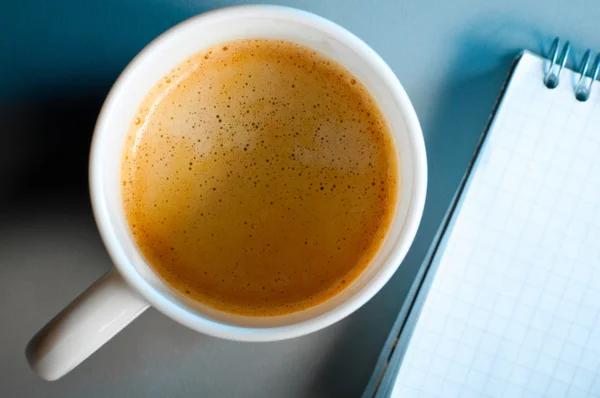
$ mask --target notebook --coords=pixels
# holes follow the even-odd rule
[[[567,58],[568,42],[559,55],[559,44],[556,40],[550,60],[525,51],[516,62],[492,121],[483,138],[454,203],[411,292],[413,296],[404,306],[391,334],[366,395],[409,398],[416,397],[600,397],[600,91],[592,89],[599,65],[590,68],[590,52],[585,54],[581,74],[562,68]]]

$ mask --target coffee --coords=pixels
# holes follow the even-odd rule
[[[352,283],[368,265],[382,243],[395,210],[399,177],[391,134],[380,110],[363,84],[344,67],[306,47],[284,40],[236,40],[202,51],[181,63],[158,82],[145,98],[131,124],[122,160],[122,191],[125,214],[138,247],[158,275],[179,292],[209,306],[226,312],[256,316],[282,315],[309,308],[332,297]]]

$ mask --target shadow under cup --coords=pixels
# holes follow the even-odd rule
[[[372,297],[387,281],[400,264],[414,238],[422,213],[425,198],[427,170],[422,133],[414,110],[404,90],[391,70],[379,56],[362,41],[344,29],[324,19],[302,11],[272,6],[246,6],[213,11],[191,19],[169,30],[146,47],[129,65],[116,82],[108,96],[99,117],[94,134],[90,162],[90,187],[95,217],[105,244],[118,270],[128,283],[160,311],[190,328],[215,336],[237,340],[255,341],[278,340],[306,334],[334,323],[357,309]],[[129,126],[140,104],[152,87],[170,70],[190,56],[210,46],[227,41],[246,38],[279,39],[300,43],[313,49],[347,67],[370,91],[390,127],[397,156],[399,176],[397,203],[390,227],[380,249],[364,272],[342,292],[315,307],[282,316],[264,317],[243,316],[218,311],[184,296],[161,280],[143,258],[128,227],[122,203],[120,178],[121,156]]]

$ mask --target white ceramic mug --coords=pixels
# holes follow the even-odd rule
[[[245,341],[272,341],[295,337],[316,331],[344,318],[373,297],[389,279],[402,261],[414,238],[421,218],[425,200],[427,180],[426,154],[421,129],[413,107],[403,88],[387,64],[361,40],[336,24],[307,12],[276,6],[241,6],[212,11],[192,18],[174,27],[150,43],[127,67],[113,86],[102,108],[95,128],[90,157],[90,191],[96,221],[115,268],[95,283],[42,329],[27,346],[27,358],[32,368],[44,379],[55,380],[63,376],[110,339],[151,305],[176,321],[194,330],[222,338]],[[154,273],[141,254],[128,228],[121,199],[120,171],[121,155],[129,125],[142,100],[154,84],[171,69],[191,55],[218,43],[241,38],[275,38],[302,43],[346,66],[367,86],[383,113],[393,133],[401,180],[394,218],[382,246],[366,270],[346,289],[327,301],[304,311],[276,317],[247,317],[216,311],[186,297],[168,286]]]

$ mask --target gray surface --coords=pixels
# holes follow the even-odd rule
[[[31,335],[74,297],[111,266],[92,219],[87,192],[87,154],[92,127],[103,98],[120,70],[149,40],[173,24],[199,12],[228,4],[220,1],[155,0],[151,1],[108,0],[94,3],[64,1],[54,2],[0,2],[0,116],[3,122],[0,143],[0,397],[44,396],[133,397],[192,396],[215,397],[301,397],[358,396],[363,390],[397,311],[466,167],[514,57],[523,46],[538,52],[547,50],[554,35],[570,38],[576,47],[573,57],[581,56],[585,47],[600,49],[600,9],[593,0],[568,2],[509,0],[485,3],[480,0],[328,1],[280,2],[321,14],[351,30],[378,51],[399,76],[413,102],[422,123],[429,155],[430,189],[423,224],[413,249],[390,283],[362,309],[344,321],[315,334],[285,342],[256,344],[229,342],[197,334],[150,310],[69,375],[54,384],[41,381],[28,369],[22,351]]]

